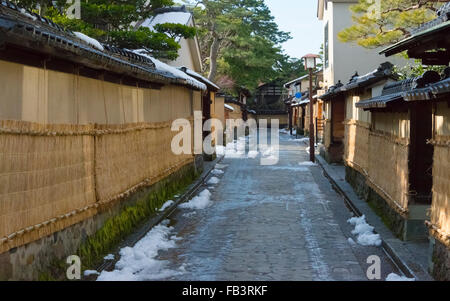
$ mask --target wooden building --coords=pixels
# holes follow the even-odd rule
[[[346,85],[339,83],[331,88],[319,98],[325,101],[325,134],[322,155],[331,162],[343,161],[346,167],[346,179],[353,187],[359,196],[369,202],[376,211],[395,234],[404,240],[423,240],[430,236],[430,268],[435,278],[441,280],[450,280],[450,254],[449,250],[450,228],[450,150],[449,146],[450,128],[450,67],[441,74],[430,70],[418,77],[399,81],[394,73],[392,63],[383,63],[377,70],[362,76],[355,74]],[[423,64],[448,66],[450,61],[450,3],[446,3],[440,10],[437,19],[425,24],[413,32],[410,37],[382,51],[387,57],[407,50],[411,58],[421,59]]]
[[[362,76],[355,74],[346,85],[339,83],[331,88],[319,98],[325,101],[325,134],[322,155],[331,162],[343,161],[346,167],[346,180],[351,184],[358,195],[370,203],[392,231],[403,240],[424,240],[430,235],[432,271],[435,279],[450,280],[450,257],[449,253],[450,225],[450,164],[449,148],[450,126],[450,67],[441,74],[434,71],[428,71],[418,77],[399,81],[394,73],[392,63],[383,63],[377,70]],[[450,58],[450,4],[445,4],[440,11],[437,19],[422,26],[413,32],[412,36],[383,51],[388,56],[407,50],[410,57],[421,59],[424,64],[449,66]]]
[[[284,84],[284,88],[288,90],[288,96],[285,100],[285,104],[287,105],[289,116],[289,124],[295,129],[298,134],[305,135],[309,135],[309,75],[305,75]],[[323,79],[323,70],[317,70],[314,74],[313,78],[314,120],[313,119],[316,135],[316,139],[322,140],[323,136],[323,101],[316,95],[320,95],[324,92],[320,89]],[[295,97],[297,93],[301,94],[300,100]]]
[[[408,177],[411,200],[417,203],[423,203],[432,207],[426,219],[426,224],[429,230],[431,255],[430,253],[431,270],[435,278],[439,280],[450,280],[450,68],[447,67],[442,75],[431,72],[427,72],[420,78],[413,80],[412,89],[401,93],[402,108],[408,108],[410,127],[410,149],[408,166],[410,170]],[[423,64],[448,66],[450,62],[450,3],[446,3],[441,8],[436,19],[423,25],[414,31],[410,37],[381,52],[388,57],[406,50],[411,58],[421,59]]]
[[[221,88],[205,77],[194,71],[186,67],[182,67],[179,69],[189,76],[193,78],[206,85],[207,89],[203,91],[202,98],[202,114],[203,126],[206,121],[213,118],[218,119],[223,122],[224,120],[224,111],[223,107],[224,103],[224,96],[217,96],[217,93]],[[214,155],[209,155],[205,154],[204,159],[208,161],[212,161],[215,157]],[[203,130],[203,140],[212,132]],[[217,137],[213,137],[213,143],[217,142]]]
[[[171,128],[173,120],[183,118],[193,124],[193,111],[202,110],[202,93],[208,89],[206,85],[183,72],[148,56],[143,51],[132,51],[101,44],[81,34],[67,31],[49,20],[22,9],[7,1],[1,1],[0,9],[0,130],[0,279],[35,279],[56,260],[62,260],[73,254],[79,254],[84,264],[92,263],[94,254],[101,256],[127,230],[115,217],[128,215],[124,208],[138,208],[141,218],[162,204],[163,198],[156,199],[151,196],[165,187],[176,187],[190,179],[201,169],[192,153],[177,155],[171,151],[171,142],[176,133]],[[112,224],[117,228],[106,236],[102,236],[102,243],[89,243],[101,239],[96,235]],[[133,220],[127,220],[128,225],[140,221],[136,215]]]
[[[340,82],[336,85],[329,88],[327,92],[319,98],[325,102],[324,115],[324,133],[323,146],[321,150],[322,156],[330,163],[335,163],[344,161],[348,165],[353,165],[364,166],[367,161],[367,146],[363,145],[368,139],[368,130],[370,127],[370,114],[356,109],[355,103],[368,98],[379,96],[385,84],[392,81],[395,81],[397,77],[393,73],[393,65],[388,62],[382,64],[374,71],[364,75],[360,76],[357,73],[351,77],[350,81],[345,85]]]

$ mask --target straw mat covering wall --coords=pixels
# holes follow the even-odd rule
[[[408,193],[409,189],[408,168],[408,150],[409,140],[387,135],[386,133],[376,132],[372,131],[369,135],[369,158],[368,181],[369,186],[386,199],[390,206],[399,213],[403,215],[408,212]]]
[[[171,149],[171,144],[172,138],[178,133],[170,131],[172,122],[159,122],[161,123],[117,125],[113,127],[109,126],[99,126],[99,130],[108,129],[113,129],[110,134],[96,136],[96,163],[95,167],[97,188],[97,195],[99,203],[106,203],[122,197],[122,193],[131,193],[130,189],[134,190],[143,185],[150,185],[170,174],[173,169],[180,165],[183,165],[192,160],[192,155],[174,155]]]
[[[171,122],[130,124],[112,126],[98,125],[45,125],[22,121],[0,121],[0,253],[43,237],[72,225],[96,214],[99,206],[126,196],[141,186],[150,185],[170,174],[193,160],[193,155],[175,156],[170,148],[172,138],[176,133],[171,131]]]
[[[90,134],[93,129],[93,125],[78,126],[70,125],[43,125],[18,121],[0,121],[0,252],[39,238],[78,222],[96,213],[93,170],[94,166],[94,141]]]
[[[345,120],[345,138],[344,142],[345,146],[344,155],[344,160],[348,166],[350,166],[364,175],[367,175],[369,167],[369,140],[370,124],[361,121],[353,120]]]
[[[437,140],[431,141],[434,145],[433,183],[433,196],[431,212],[430,216],[431,220],[428,224],[429,227],[433,236],[440,240],[445,246],[450,247],[450,137],[441,137]]]

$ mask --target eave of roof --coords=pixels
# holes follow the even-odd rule
[[[381,51],[380,54],[384,54],[387,58],[388,57],[401,52],[409,49],[409,48],[418,46],[424,44],[424,37],[428,37],[432,38],[432,36],[436,36],[444,32],[447,33],[450,28],[450,20],[445,22],[411,36]]]
[[[382,95],[366,100],[358,102],[354,105],[358,108],[367,109],[374,109],[385,108],[395,103],[401,103],[403,100],[405,104],[409,101],[428,100],[435,98],[442,94],[449,93],[450,91],[450,79],[446,79],[441,81],[439,75],[435,72],[429,71],[424,73],[421,77],[413,78],[389,84],[384,87]]]
[[[387,62],[382,64],[375,70],[362,76],[354,75],[346,85],[339,85],[339,83],[336,85],[331,87],[326,93],[319,97],[321,100],[327,101],[341,95],[345,92],[360,88],[368,87],[388,79],[392,79],[396,80],[398,77],[393,72],[393,67],[394,67],[391,63]]]
[[[301,81],[309,77],[309,74],[307,74],[303,76],[293,80],[283,85],[283,87],[287,88],[289,86],[293,84]],[[314,72],[315,75],[322,73],[320,72],[323,72],[323,69],[320,69]]]
[[[381,51],[380,54],[385,54],[386,56],[390,56],[420,45],[426,45],[429,43],[429,39],[435,39],[439,35],[445,32],[447,34],[450,27],[450,2],[447,2],[440,8],[437,14],[438,16],[437,18],[420,26],[412,32],[411,36]]]
[[[393,94],[383,95],[370,99],[358,102],[354,105],[358,108],[368,109],[381,108],[385,108],[391,103],[395,101],[402,100],[403,100],[402,92],[398,92]]]
[[[156,69],[152,60],[128,50],[106,45],[104,45],[104,52],[98,49],[78,38],[71,32],[54,23],[49,20],[31,12],[22,9],[16,5],[4,0],[0,4],[0,36],[4,45],[8,45],[42,55],[53,57],[66,61],[99,70],[107,71],[148,82],[154,83],[165,84],[170,83],[178,85],[190,86],[195,89],[200,88],[192,85],[184,79],[178,77],[173,74]]]
[[[227,104],[224,104],[224,107],[229,110],[232,111],[234,111],[234,108],[231,106]]]
[[[216,92],[220,90],[220,87],[205,77],[186,67],[180,67],[179,69],[184,72],[188,75],[195,78],[201,82],[202,82],[208,86],[212,91]]]

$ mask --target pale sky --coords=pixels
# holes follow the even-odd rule
[[[292,57],[300,58],[306,54],[311,53],[318,54],[323,43],[323,31],[322,23],[317,18],[317,0],[264,0],[270,9],[281,31],[291,32],[292,39],[282,45],[286,53]],[[182,0],[175,0],[176,3],[182,3]]]
[[[292,39],[285,43],[283,47],[286,53],[292,57],[300,58],[304,55],[310,53],[318,54],[322,43],[323,43],[323,31],[321,22],[317,18],[317,0],[265,0],[266,4],[271,10],[276,22],[281,30],[286,31],[291,33]]]

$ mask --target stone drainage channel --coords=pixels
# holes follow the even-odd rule
[[[114,259],[105,259],[101,265],[97,267],[96,271],[100,273],[103,271],[112,271],[117,263],[120,259],[120,250],[124,247],[132,247],[143,238],[144,238],[149,231],[163,221],[170,218],[180,204],[184,202],[188,201],[198,194],[199,190],[204,186],[206,181],[211,177],[211,173],[215,166],[222,161],[224,157],[216,158],[213,162],[207,163],[200,177],[195,182],[188,186],[185,193],[175,198],[174,203],[162,212],[158,214],[147,222],[124,240],[111,254],[114,255]],[[97,275],[92,275],[88,276],[85,276],[84,279],[89,281],[96,280]]]

